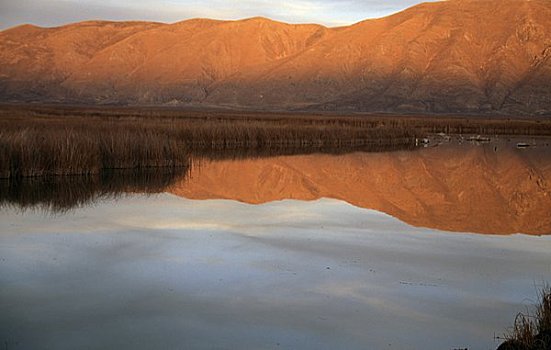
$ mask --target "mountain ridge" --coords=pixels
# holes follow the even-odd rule
[[[419,4],[390,16],[362,21],[349,26],[331,27],[315,24],[290,24],[259,17],[236,20],[191,19],[170,24],[138,21],[121,22],[105,21],[88,21],[50,28],[23,25],[0,31],[0,102],[27,101],[96,104],[211,106],[265,110],[321,110],[349,112],[445,113],[551,115],[551,2],[547,0],[490,0],[484,1],[454,0]]]

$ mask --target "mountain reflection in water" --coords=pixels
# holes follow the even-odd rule
[[[323,154],[271,156],[259,155],[236,156],[220,155],[195,158],[190,169],[171,171],[152,170],[148,173],[114,173],[93,178],[71,177],[45,181],[29,180],[12,183],[0,182],[0,204],[38,207],[60,211],[92,201],[127,193],[145,193],[168,192],[190,199],[228,199],[254,204],[286,199],[313,200],[326,197],[345,201],[356,206],[385,212],[411,225],[450,231],[501,234],[521,233],[534,234],[551,234],[551,150],[548,140],[538,140],[536,146],[525,149],[517,149],[518,140],[496,139],[489,143],[451,142],[423,149],[373,153]]]

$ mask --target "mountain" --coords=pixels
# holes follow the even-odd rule
[[[460,152],[455,148],[444,145],[419,151],[406,151],[387,153],[355,153],[337,156],[320,154],[237,160],[207,161],[203,160],[193,166],[189,176],[174,185],[168,192],[190,199],[229,199],[254,204],[286,199],[309,200],[332,198],[342,200],[356,206],[384,212],[412,225],[450,231],[502,234],[522,233],[531,234],[551,234],[551,182],[551,159],[548,148],[543,147],[524,152],[511,145],[502,144],[464,145]]]
[[[282,23],[259,17],[236,21],[196,19],[170,24],[157,23],[89,21],[52,28],[23,25],[0,32],[0,100],[103,104],[164,105],[245,108],[273,110],[323,110],[353,112],[476,113],[551,115],[551,0],[450,0],[420,4],[386,18],[368,20],[346,27],[329,28],[313,24],[298,25]]]

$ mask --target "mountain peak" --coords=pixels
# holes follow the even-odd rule
[[[260,16],[255,16],[253,17],[245,18],[239,21],[248,22],[277,22],[273,20],[266,17]]]
[[[259,109],[298,109],[370,112],[449,113],[551,114],[551,0],[449,0],[420,4],[388,17],[361,22],[347,27],[329,28],[318,25],[287,24],[262,17],[255,17],[234,21],[226,21],[197,18],[168,25],[143,22],[81,22],[53,30],[30,26],[22,26],[3,31],[0,37],[0,101],[66,101],[75,103],[172,104],[188,106],[212,105]]]

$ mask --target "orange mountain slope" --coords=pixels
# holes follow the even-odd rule
[[[361,22],[347,27],[329,28],[318,25],[294,25],[258,18],[235,21],[196,19],[171,24],[136,22],[84,22],[53,28],[42,28],[26,25],[0,32],[0,101],[55,101],[85,103],[166,104],[190,106],[218,106],[261,109],[300,109],[352,111],[441,112],[551,114],[551,0],[452,0],[418,5],[389,17]]]

